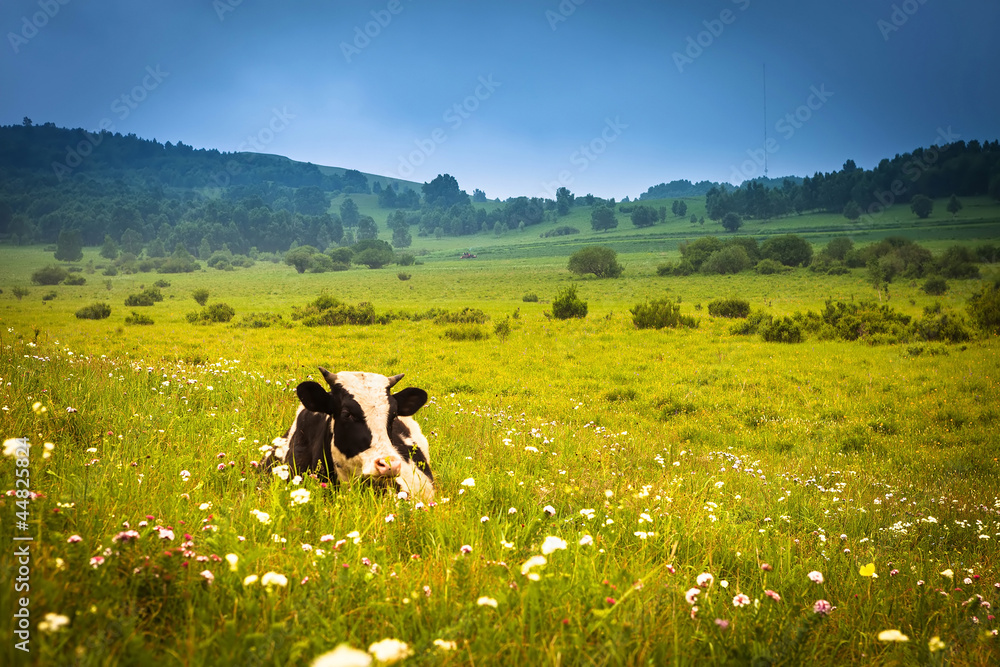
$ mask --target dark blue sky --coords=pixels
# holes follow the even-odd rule
[[[654,184],[675,179],[730,181],[759,175],[765,125],[771,141],[767,164],[771,177],[839,169],[847,158],[871,168],[882,158],[940,141],[939,127],[964,139],[1000,137],[1000,4],[994,0],[843,0],[836,2],[729,0],[668,2],[381,0],[370,2],[265,2],[261,0],[109,0],[5,0],[0,11],[0,124],[20,123],[22,117],[92,130],[111,123],[118,132],[224,150],[260,150],[302,160],[423,181],[450,172],[464,189],[483,188],[489,196],[551,195],[560,184],[579,194],[634,197]],[[763,113],[762,64],[767,63],[767,119]]]

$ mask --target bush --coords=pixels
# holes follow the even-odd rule
[[[32,283],[39,285],[56,285],[62,282],[69,276],[69,272],[65,269],[58,266],[50,265],[43,268],[39,269],[32,273],[31,279]]]
[[[717,274],[722,275],[739,273],[753,266],[752,262],[745,249],[739,245],[725,247],[711,254],[701,265],[700,271],[705,274]]]
[[[970,316],[977,326],[992,335],[1000,335],[1000,285],[986,285],[981,291],[970,298],[967,307]]]
[[[732,335],[750,335],[758,333],[764,327],[769,326],[772,320],[772,316],[762,311],[754,311],[748,315],[746,320],[737,323],[732,326],[728,332]]]
[[[196,312],[188,313],[186,317],[189,322],[202,324],[215,323],[225,323],[230,321],[235,314],[235,310],[227,304],[223,303],[215,303],[204,308],[200,313]]]
[[[713,253],[722,249],[724,245],[722,241],[716,237],[706,236],[691,242],[683,242],[678,246],[682,257],[682,266],[686,260],[692,268],[689,272],[679,275],[687,275],[699,269],[704,261]]]
[[[633,317],[633,324],[640,329],[654,328],[659,330],[666,327],[675,328],[682,326],[692,328],[697,328],[697,322],[694,317],[680,315],[680,305],[674,303],[669,299],[663,298],[641,303],[634,306],[630,311]]]
[[[295,268],[298,273],[303,273],[309,268],[312,263],[313,255],[319,252],[315,247],[306,245],[297,247],[286,252],[284,256],[285,263]]]
[[[118,269],[113,265],[109,265],[102,271],[102,275],[107,276],[114,276],[118,275]]]
[[[921,289],[928,295],[939,296],[945,294],[948,289],[947,281],[943,278],[939,276],[932,276],[925,281]]]
[[[340,247],[328,251],[327,254],[334,263],[346,264],[349,267],[351,263],[354,253],[351,248],[345,247]]]
[[[133,325],[153,325],[154,321],[148,316],[144,314],[132,311],[130,315],[125,317],[124,324]]]
[[[786,270],[786,267],[778,261],[771,259],[762,259],[756,265],[755,269],[758,274],[765,275],[770,275],[780,273]]]
[[[30,294],[30,290],[22,286],[17,286],[12,289],[12,293],[19,301]]]
[[[823,324],[830,326],[836,338],[851,341],[863,338],[870,339],[874,335],[878,341],[905,341],[908,337],[908,331],[911,317],[897,313],[887,305],[867,301],[858,303],[851,303],[827,301],[820,315]]]
[[[772,259],[781,263],[786,266],[807,266],[811,261],[813,254],[812,245],[802,237],[792,234],[769,238],[761,247],[761,256],[766,259]]]
[[[250,313],[245,315],[237,322],[233,326],[240,328],[267,328],[273,326],[279,326],[286,327],[290,325],[284,321],[280,314],[268,313]]]
[[[708,311],[710,315],[718,317],[735,318],[745,318],[749,316],[750,310],[750,303],[744,299],[734,298],[712,300],[708,305]]]
[[[81,275],[74,275],[70,274],[63,281],[63,285],[78,286],[86,284],[86,278]]]
[[[193,298],[199,305],[204,306],[207,302],[210,294],[208,289],[204,288],[196,288],[192,293]]]
[[[54,299],[59,295],[54,291],[50,291],[42,296],[42,301],[45,302],[50,301]]]
[[[552,315],[558,319],[581,318],[586,317],[588,310],[588,304],[580,299],[577,295],[577,290],[575,285],[571,285],[558,293],[552,303]]]
[[[619,278],[625,269],[617,261],[617,253],[612,249],[605,246],[588,246],[574,253],[569,260],[568,267],[570,271],[579,275],[592,274],[599,278]]]
[[[538,295],[534,293],[528,293],[523,296],[522,299],[523,302],[532,303],[538,303],[539,299]]]
[[[397,256],[397,264],[400,266],[413,266],[416,260],[415,256],[411,253],[403,253]]]
[[[381,268],[395,261],[395,254],[391,246],[388,242],[377,239],[367,239],[357,243],[353,248],[354,255],[352,260],[355,264],[359,264],[367,266],[371,269],[376,269]]]
[[[154,287],[161,288],[167,288],[172,284],[168,281],[163,279],[159,279],[154,283]]]
[[[330,257],[324,254],[318,253],[311,256],[308,266],[308,271],[311,273],[322,273],[332,271],[334,267],[334,262]]]
[[[783,317],[779,319],[773,319],[768,323],[761,326],[760,332],[763,340],[767,342],[794,343],[802,342],[803,338],[801,327],[789,317]]]
[[[155,302],[153,300],[151,296],[144,292],[143,293],[133,294],[129,295],[125,300],[124,305],[130,307],[144,307],[153,306]]]
[[[436,324],[483,324],[490,318],[481,309],[466,307],[460,311],[453,313],[445,311],[437,315],[434,320]]]
[[[510,315],[495,324],[494,333],[502,342],[510,335],[512,328]]]
[[[579,234],[580,230],[571,226],[560,226],[540,234],[540,238],[546,238],[562,236]]]
[[[657,265],[656,270],[657,275],[662,277],[674,275],[675,267],[672,263],[668,262]]]
[[[470,340],[475,341],[484,340],[488,338],[489,334],[478,325],[464,325],[447,328],[442,335],[450,340],[459,341],[466,341]]]
[[[75,316],[80,319],[90,319],[94,320],[105,319],[111,315],[111,308],[109,304],[103,303],[95,303],[82,308],[76,311]]]
[[[398,272],[397,275],[398,279],[402,281],[406,281],[411,280],[412,276],[410,273],[402,272]]]
[[[935,307],[925,308],[923,318],[914,323],[914,333],[918,339],[926,341],[939,341],[952,343],[969,341],[972,337],[972,332],[965,319],[960,315],[941,312],[940,305],[936,303]]]

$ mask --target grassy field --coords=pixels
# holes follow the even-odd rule
[[[453,259],[467,239],[413,239],[429,253],[400,280],[396,268],[299,275],[289,266],[265,263],[234,272],[86,276],[85,286],[34,287],[19,301],[10,291],[52,258],[39,248],[0,247],[0,436],[30,438],[30,501],[0,497],[3,581],[0,598],[6,664],[303,665],[344,642],[363,651],[387,637],[405,642],[412,653],[403,664],[928,664],[991,665],[1000,662],[995,604],[1000,604],[1000,346],[994,336],[958,345],[872,345],[815,340],[788,346],[729,334],[730,321],[706,314],[715,296],[739,296],[776,315],[876,296],[861,271],[822,277],[803,269],[779,275],[656,277],[656,264],[677,258],[677,240],[707,233],[683,221],[639,235],[623,218],[618,231],[598,236],[580,219],[581,238],[542,247],[536,231],[498,239],[484,234],[480,260]],[[295,384],[318,374],[316,367],[407,374],[400,386],[421,386],[433,398],[416,416],[428,436],[437,484],[436,503],[425,507],[357,488],[331,492],[310,476],[296,484],[256,472],[260,446],[285,431],[296,409]],[[377,311],[480,308],[490,316],[484,341],[446,339],[447,325],[405,320],[374,326],[304,327],[289,315],[325,290],[350,304],[369,300]],[[187,323],[199,286],[237,311],[279,313],[287,325],[256,329]],[[566,272],[566,254],[598,237],[620,247],[626,272],[619,280],[578,279]],[[697,329],[637,330],[628,311],[638,301],[668,295],[700,323]],[[945,297],[928,298],[913,281],[893,283],[891,306],[914,317],[935,301],[960,312],[981,281],[952,281]],[[964,208],[970,235],[944,218],[920,238],[995,239],[996,210]],[[545,316],[555,293],[573,283],[591,308],[584,320],[558,321]],[[21,596],[30,597],[31,654],[15,649],[16,610]],[[17,536],[30,536],[30,592],[15,592]],[[162,278],[164,301],[147,308],[125,308],[123,299]],[[77,320],[74,311],[97,300],[112,304],[106,320]],[[15,491],[15,458],[0,456],[0,474]],[[133,309],[155,320],[151,327],[124,324]],[[800,231],[807,221],[788,218],[773,227]],[[909,641],[879,640],[885,630],[899,630]],[[813,220],[811,239],[835,233]],[[511,332],[499,337],[493,327],[509,317]],[[892,233],[887,222],[859,242]],[[291,492],[305,488],[309,501],[295,503]]]

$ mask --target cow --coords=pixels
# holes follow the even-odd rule
[[[405,494],[412,499],[431,502],[434,492],[427,441],[413,416],[428,400],[425,390],[409,387],[392,395],[390,389],[402,379],[403,374],[388,377],[374,373],[356,372],[332,373],[321,367],[320,371],[330,388],[327,392],[318,382],[306,381],[297,386],[296,393],[301,403],[292,424],[283,436],[274,439],[271,446],[265,447],[264,468],[271,469],[280,461],[290,466],[296,475],[314,471],[334,484],[362,481]]]

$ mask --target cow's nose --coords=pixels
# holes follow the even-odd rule
[[[375,471],[377,476],[398,476],[400,472],[401,463],[399,458],[391,456],[380,458],[375,460]]]

